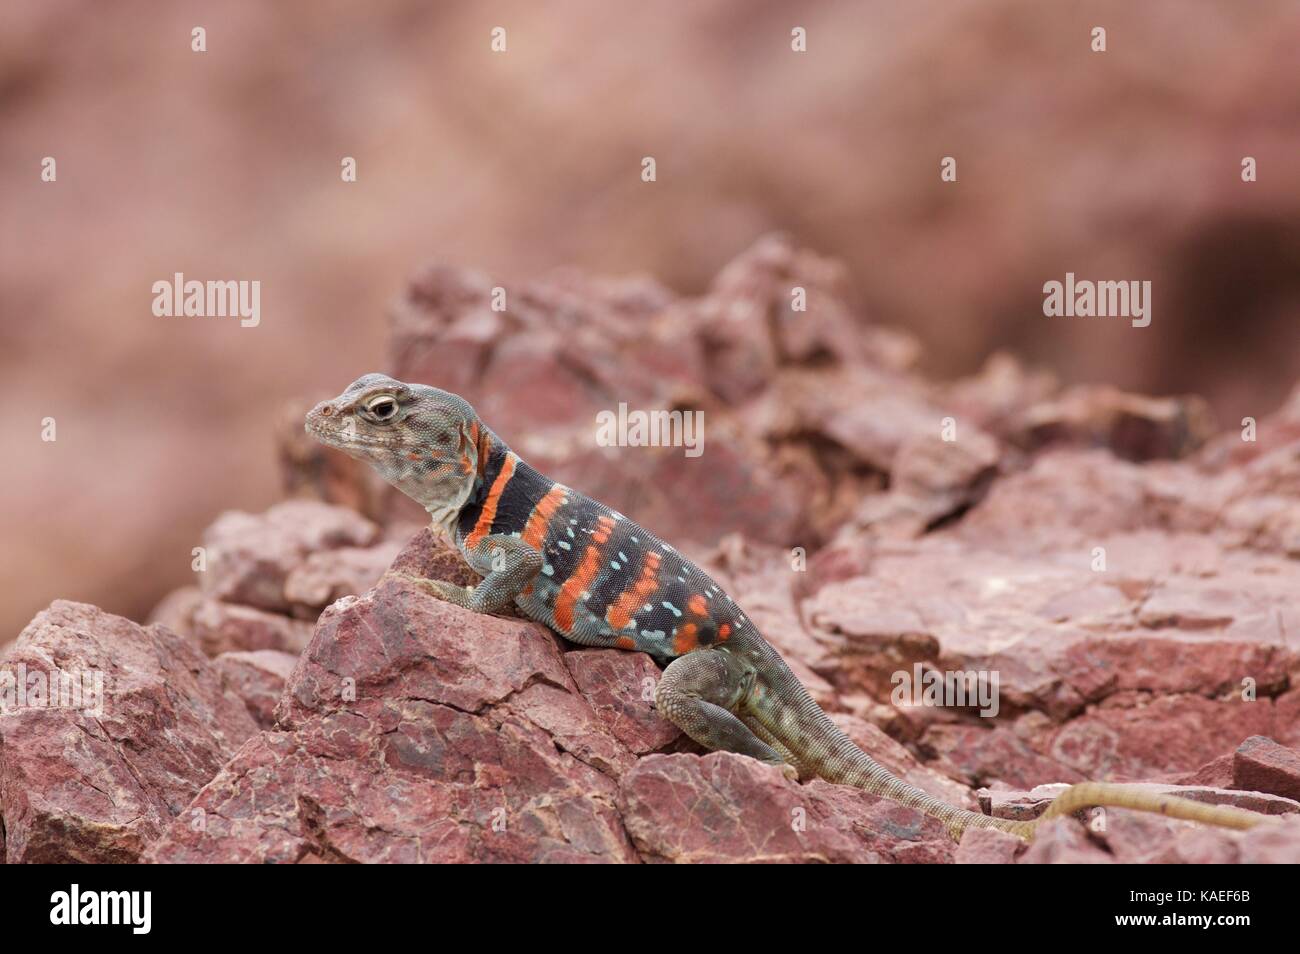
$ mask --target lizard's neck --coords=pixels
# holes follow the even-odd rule
[[[428,495],[425,499],[416,498],[430,515],[434,529],[444,534],[447,539],[454,540],[456,525],[462,510],[468,504],[481,503],[487,495],[511,452],[506,444],[492,432],[480,423],[477,428],[474,445],[469,451],[473,465],[472,478],[463,482],[454,495],[448,496],[445,492]]]

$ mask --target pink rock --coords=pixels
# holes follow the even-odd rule
[[[242,605],[205,598],[191,613],[189,629],[207,655],[214,656],[227,652],[241,651],[274,650],[298,655],[311,639],[312,623]]]
[[[761,341],[770,342],[774,364],[781,356],[799,361],[830,357],[847,364],[861,360],[866,352],[859,321],[846,306],[848,275],[842,263],[796,247],[789,237],[780,233],[760,237],[755,244],[727,264],[715,279],[710,290],[713,305],[739,328]],[[722,376],[727,367],[744,368],[734,357],[711,349],[711,374]],[[797,285],[807,293],[807,311],[792,311],[790,289]]]
[[[387,541],[368,547],[344,547],[312,553],[289,573],[284,585],[284,597],[291,605],[293,614],[299,618],[315,620],[324,607],[344,596],[359,595],[375,585],[405,546],[401,541]]]
[[[207,552],[207,570],[199,575],[200,585],[208,596],[227,602],[243,604],[269,611],[289,613],[293,605],[283,590],[290,575],[312,552],[343,547],[370,546],[379,536],[379,527],[353,511],[313,501],[299,500],[278,504],[259,516],[231,510],[223,515],[204,533],[204,546]]]
[[[795,595],[801,601],[814,596],[826,585],[868,575],[871,568],[871,544],[857,534],[845,534],[820,549],[809,558],[806,572],[797,579],[795,585]]]
[[[476,614],[435,599],[391,576],[362,598],[344,598],[323,613],[311,643],[291,675],[277,711],[279,731],[267,731],[250,740],[151,851],[148,860],[326,861],[635,861],[615,808],[618,776],[634,758],[585,701],[569,673],[556,637],[534,623]]]
[[[1167,833],[1167,837],[1153,844],[1144,845],[1145,850],[1137,860],[1147,863],[1162,864],[1230,864],[1239,863],[1241,859],[1239,839],[1233,837],[1236,833],[1214,828],[1199,826],[1183,826],[1179,830]],[[1118,846],[1123,844],[1123,840],[1117,839],[1110,843]]]
[[[1006,352],[996,352],[989,357],[976,375],[956,381],[946,387],[946,398],[944,405],[952,408],[955,417],[960,421],[969,420],[979,427],[999,436],[1007,436],[1018,425],[1025,408],[1042,403],[1054,394],[1058,386],[1054,375],[1046,369],[1026,368],[1017,357]]]
[[[1233,581],[1207,580],[1179,580],[1159,586],[1145,600],[1138,614],[1138,622],[1149,628],[1176,627],[1185,630],[1217,629],[1226,627],[1232,623],[1242,608],[1242,602]]]
[[[1068,818],[1057,818],[1044,823],[1037,828],[1032,843],[1019,859],[1020,864],[1099,864],[1113,863],[1114,859],[1105,851],[1090,840],[1084,826],[1076,820]]]
[[[609,778],[556,750],[546,732],[524,721],[499,721],[412,698],[371,708],[367,714],[340,710],[307,721],[292,732],[263,732],[249,741],[150,851],[145,860],[156,862],[503,862],[635,861],[614,809],[615,786]]]
[[[936,725],[927,729],[921,740],[921,751],[934,754],[938,757],[930,763],[933,768],[976,785],[983,785],[998,779],[1012,786],[1030,788],[1036,785],[1063,781],[1070,783],[1087,780],[1076,770],[1040,753],[1009,729],[999,726],[989,729],[963,725]]]
[[[583,697],[614,736],[632,752],[639,755],[663,749],[683,735],[681,731],[658,712],[653,705],[654,694],[661,672],[652,659],[643,653],[601,649],[586,649],[564,653],[564,661]]]
[[[861,687],[887,699],[893,687],[892,677],[895,672],[911,670],[913,664],[935,659],[938,655],[939,645],[922,614],[897,598],[898,588],[885,577],[858,578],[826,586],[803,606],[811,635],[821,643],[833,663],[842,688]]]
[[[146,619],[146,624],[156,623],[165,627],[180,635],[193,636],[193,613],[206,600],[197,584],[178,588],[169,593],[155,605]]]
[[[855,523],[876,535],[891,537],[917,537],[938,522],[971,505],[982,497],[995,476],[999,457],[999,449],[994,439],[972,427],[965,428],[956,440],[943,440],[936,425],[933,431],[910,436],[902,442],[892,462],[889,494],[866,496],[855,517]]]
[[[462,393],[473,384],[473,371],[482,366],[507,319],[491,309],[492,280],[478,271],[447,266],[435,266],[424,269],[411,283],[405,297],[393,307],[390,349],[404,358],[406,380],[437,382],[456,393]]]
[[[1286,816],[1245,831],[1237,831],[1191,826],[1181,829],[1169,841],[1139,860],[1157,864],[1181,863],[1186,864],[1300,864],[1300,817]]]
[[[1232,775],[1233,755],[1229,754],[1214,759],[1193,772],[1176,774],[1170,781],[1175,784],[1183,785],[1206,786],[1216,788],[1232,788],[1233,779]]]
[[[1253,736],[1243,741],[1234,754],[1232,764],[1234,787],[1262,792],[1268,792],[1291,799],[1300,799],[1300,754],[1295,750],[1279,745],[1271,739],[1261,736]]]
[[[1272,736],[1279,742],[1292,748],[1300,747],[1300,688],[1295,688],[1283,693],[1274,699],[1275,720],[1275,730]]]
[[[1143,470],[1138,466],[1118,460],[1105,451],[1059,450],[1039,455],[1028,470],[996,480],[986,497],[967,514],[955,530],[956,535],[972,544],[1013,552],[1077,546],[1085,553],[1097,538],[1116,530],[1132,530],[1146,526],[1149,519]]]
[[[1209,842],[1184,842],[1183,839],[1193,832],[1212,832],[1219,845],[1230,844],[1233,839],[1216,836],[1239,834],[1231,831],[1174,819],[1151,813],[1127,811],[1120,809],[1093,809],[1086,822],[1093,841],[1107,850],[1117,863],[1150,863],[1154,858],[1171,857],[1171,852],[1178,852],[1180,844],[1189,848],[1197,844],[1200,851],[1209,850]],[[1235,860],[1235,850],[1218,863],[1227,863]]]
[[[814,862],[951,861],[955,847],[941,824],[925,815],[851,788],[816,781],[803,786],[789,781],[775,768],[729,752],[704,755],[648,755],[622,778],[623,820],[643,859],[662,862]]]
[[[404,545],[392,562],[390,572],[422,578],[442,580],[464,586],[478,585],[482,578],[468,566],[460,552],[437,538],[426,525],[406,540]]]
[[[225,686],[243,700],[254,720],[260,728],[270,728],[274,722],[274,710],[287,680],[297,661],[297,655],[272,650],[225,652],[215,658],[212,663],[220,673]]]
[[[810,390],[812,397],[799,413],[809,427],[844,449],[860,463],[886,473],[891,471],[901,448],[910,441],[938,433],[945,414],[931,403],[915,381],[882,374],[867,374],[861,368],[850,372],[824,374],[821,388]]]
[[[1185,771],[1236,745],[1241,738],[1268,732],[1273,720],[1269,703],[1213,700],[1191,695],[1150,696],[1140,693],[1119,693],[1058,729],[1044,729],[1035,741],[1035,747],[1092,780],[1126,781]]]
[[[1025,842],[1013,834],[992,829],[970,828],[964,832],[953,860],[957,864],[1014,864],[1017,855],[1025,849]]]
[[[1207,405],[1200,397],[1155,398],[1125,393],[1109,386],[1081,386],[1072,388],[1055,400],[1037,404],[1027,409],[1018,423],[1015,436],[1024,446],[1033,449],[1052,443],[1071,443],[1083,446],[1107,446],[1124,459],[1139,460],[1183,457],[1198,447],[1212,434],[1212,424]]]
[[[818,703],[828,709],[840,708],[834,688],[816,670],[827,663],[828,655],[822,645],[809,634],[798,611],[793,591],[805,573],[798,567],[803,565],[789,549],[752,543],[737,535],[729,535],[708,552],[692,552],[688,554],[707,570],[732,597],[763,635],[784,657],[792,670]]]
[[[133,862],[256,728],[242,701],[223,686],[220,675],[191,640],[157,625],[144,627],[85,604],[57,600],[29,623],[0,664],[0,673],[50,674],[56,672],[87,678],[92,688],[98,672],[102,689],[98,707],[90,704],[94,694],[82,696],[80,709],[28,705],[0,714],[0,805],[6,862]]]
[[[1244,832],[1234,833],[1240,848],[1240,864],[1285,864],[1292,865],[1300,863],[1300,820],[1292,815],[1265,825],[1261,825]]]

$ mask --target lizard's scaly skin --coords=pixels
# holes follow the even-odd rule
[[[670,660],[657,689],[656,703],[662,714],[703,746],[749,755],[805,777],[816,776],[876,793],[941,819],[956,838],[969,827],[996,828],[1030,840],[1037,823],[998,819],[951,806],[896,778],[868,756],[833,724],[745,614],[708,575],[662,540],[616,511],[542,475],[513,453],[460,397],[438,389],[369,373],[307,415],[306,428],[316,438],[372,465],[383,477],[427,509],[435,526],[453,539],[483,581],[471,591],[442,581],[414,581],[434,595],[482,613],[498,612],[512,604],[576,644],[637,650]],[[1100,805],[1140,809],[1232,828],[1250,828],[1264,817],[1231,807],[1213,806],[1117,784],[1083,783],[1058,796],[1042,817],[1049,818]]]

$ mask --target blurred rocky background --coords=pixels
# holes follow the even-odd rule
[[[499,433],[662,532],[710,537],[738,528],[771,544],[821,546],[846,514],[859,531],[905,539],[962,515],[998,472],[1013,474],[1046,442],[1108,447],[1129,461],[1184,457],[1215,430],[1275,413],[1300,373],[1300,76],[1300,7],[1288,1],[1047,4],[1024,0],[775,4],[731,0],[665,5],[573,0],[558,8],[528,3],[114,3],[21,0],[0,6],[0,644],[58,595],[142,620],[162,595],[190,579],[190,549],[224,509],[261,512],[288,490],[350,504],[386,522],[392,501],[282,438],[287,405],[332,394],[366,370],[402,371],[472,395]],[[1195,509],[1197,494],[1165,487],[1161,467],[1096,478],[1120,499],[1095,517],[1099,533],[1164,519],[1152,500],[1177,498],[1172,527],[1294,558],[1294,498],[1278,456],[1211,441],[1193,467],[1222,509]],[[665,455],[630,456],[621,471],[568,452],[588,413],[622,394],[720,410],[703,462]],[[1041,285],[1070,271],[1084,277],[1153,281],[1152,325],[1044,318]],[[153,317],[151,284],[180,270],[189,278],[261,281],[263,323]],[[748,322],[783,299],[790,274],[809,275],[812,339],[798,326],[758,340]],[[955,462],[910,439],[944,410],[974,415],[981,433]],[[1088,457],[1019,478],[1045,488],[1113,466]],[[997,494],[973,526],[992,534],[1017,525]],[[512,290],[505,318],[480,307],[484,280]],[[538,387],[550,406],[501,394],[498,382]],[[311,582],[277,612],[330,601]],[[203,631],[208,651],[228,648],[219,619]],[[958,159],[958,182],[939,181],[941,157]],[[790,51],[791,27],[808,29],[808,53]],[[340,182],[341,157],[357,158],[358,182]],[[1151,404],[1123,392],[1203,397]],[[507,28],[508,52],[489,51],[492,27]],[[1089,30],[1107,28],[1108,52],[1091,52]],[[1258,182],[1241,182],[1241,157],[1257,158]],[[192,27],[207,28],[207,53],[190,52]],[[39,180],[43,156],[57,158],[58,182]],[[644,155],[657,157],[658,182],[640,181]],[[57,420],[58,442],[38,439],[45,416]],[[265,640],[299,649],[303,632]],[[1088,600],[1069,613],[1110,612]]]
[[[22,705],[0,720],[0,860],[14,861],[1291,861],[1300,856],[1300,362],[1300,96],[1294,64],[1300,9],[1280,4],[1046,5],[990,2],[784,5],[720,2],[647,9],[626,4],[303,4],[6,6],[0,39],[3,536],[5,666],[106,673],[103,714]],[[1283,818],[1242,835],[1118,812],[1050,823],[1032,848],[979,832],[955,846],[936,822],[860,791],[806,783],[725,752],[702,757],[643,697],[657,663],[639,653],[574,648],[535,623],[475,615],[430,598],[384,570],[466,581],[458,554],[437,547],[410,502],[301,431],[304,409],[371,369],[456,390],[525,458],[672,539],[733,594],[836,722],[881,763],[939,798],[1004,817],[1033,817],[1065,782],[1123,780]],[[262,281],[262,322],[153,317],[152,283],[180,271],[190,278]],[[1152,323],[1043,317],[1042,285],[1065,276],[1153,282]],[[704,450],[597,446],[594,416],[620,405],[704,411]],[[996,672],[999,712],[891,701],[898,672]],[[808,53],[790,51],[791,26],[808,29]],[[507,27],[507,53],[490,53],[490,29]],[[42,157],[58,159],[58,182],[39,182]],[[189,51],[193,26],[207,28],[208,53]],[[1094,25],[1107,27],[1108,53],[1089,50]],[[357,158],[359,181],[340,181],[341,157]],[[810,813],[805,835],[788,824],[793,805]],[[1242,156],[1256,158],[1260,181],[1241,181]],[[644,155],[657,158],[658,181],[640,181]],[[946,155],[958,159],[958,181],[939,181]],[[42,418],[57,420],[58,442],[39,440]],[[191,548],[201,543],[207,567],[191,574]]]

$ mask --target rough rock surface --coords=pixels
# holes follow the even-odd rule
[[[272,650],[298,655],[310,641],[314,622],[323,608],[341,597],[363,593],[385,573],[417,527],[393,527],[383,539],[379,526],[350,510],[310,500],[294,500],[279,504],[259,516],[236,511],[223,513],[204,534],[204,563],[197,574],[199,585],[181,588],[166,596],[151,613],[150,621],[161,623],[179,633],[195,636],[208,656],[231,652]]]
[[[275,709],[285,684],[297,661],[297,655],[271,650],[224,652],[212,661],[227,688],[243,700],[255,722],[261,729],[273,726]]]
[[[785,780],[777,768],[727,753],[713,753],[700,757],[689,755],[655,755],[642,759],[623,779],[624,824],[646,861],[695,862],[948,862],[957,848],[939,821],[892,802],[849,788],[816,781],[801,786]]]
[[[378,540],[380,530],[374,523],[345,508],[328,506],[311,501],[290,501],[276,505],[261,516],[234,511],[224,514],[208,529],[204,539],[208,567],[199,577],[201,588],[215,599],[252,606],[274,612],[291,612],[294,601],[285,589],[293,572],[300,569],[311,553],[325,549],[366,546]]]
[[[95,685],[93,673],[101,673],[102,696],[95,706],[92,694],[62,697],[62,708],[29,697],[24,705],[0,705],[0,830],[4,831],[3,860],[10,862],[131,862],[173,819],[257,728],[247,710],[193,641],[157,625],[145,627],[85,604],[57,601],[34,619],[0,661],[0,673],[75,676],[83,688]]]
[[[1234,788],[1254,788],[1276,793],[1291,799],[1300,799],[1300,752],[1279,745],[1271,739],[1257,736],[1253,736],[1244,741],[1234,754],[1232,763]]]
[[[254,736],[198,796],[189,810],[151,849],[150,860],[330,861],[628,861],[636,858],[617,811],[618,776],[636,760],[576,688],[557,638],[534,623],[476,615],[433,599],[400,580],[390,577],[362,598],[347,598],[326,611],[282,698],[277,729]]]
[[[964,833],[953,860],[957,864],[1007,864],[1014,863],[1018,855],[1024,851],[1026,846],[1022,840],[1011,834],[991,829],[971,828]]]
[[[569,271],[511,287],[507,311],[491,310],[493,278],[444,266],[421,273],[394,310],[389,372],[462,392],[525,459],[648,525],[705,566],[752,618],[834,720],[880,763],[945,801],[991,811],[1034,814],[1055,785],[1091,779],[1138,782],[1278,814],[1271,825],[1240,834],[1120,811],[1054,821],[1025,852],[993,835],[971,835],[958,847],[916,813],[820,781],[799,785],[739,756],[702,754],[652,709],[657,663],[644,655],[572,647],[520,618],[481,618],[436,601],[385,571],[474,583],[461,558],[418,527],[425,515],[325,449],[284,454],[312,472],[288,485],[323,500],[293,500],[261,515],[223,514],[206,536],[208,570],[156,609],[197,658],[219,656],[198,669],[257,731],[236,753],[220,747],[139,830],[129,852],[155,860],[1015,861],[1300,860],[1294,805],[1300,800],[1300,608],[1300,390],[1255,428],[1216,433],[1195,397],[1128,395],[1103,386],[1062,390],[1052,376],[998,354],[974,377],[938,384],[915,373],[916,343],[855,316],[840,266],[774,236],[728,265],[705,294],[686,300],[645,279],[607,280]],[[704,410],[708,427],[699,461],[677,448],[605,447],[595,441],[595,414],[629,408]],[[46,798],[36,777],[31,795],[4,795],[6,813]],[[10,856],[32,855],[23,826],[8,833]],[[807,290],[808,311],[790,309],[794,285]]]

